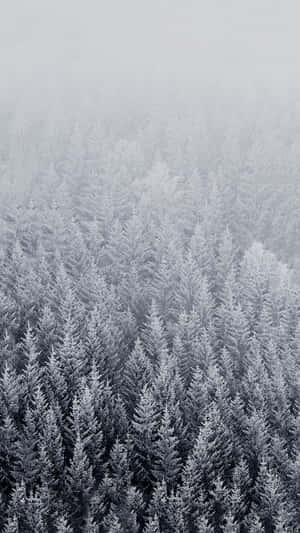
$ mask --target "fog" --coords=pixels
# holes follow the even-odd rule
[[[30,0],[23,2],[13,1],[2,3],[0,30],[1,95],[5,96],[30,94],[42,100],[51,95],[78,88],[86,90],[96,86],[106,87],[108,92],[128,88],[142,90],[163,87],[172,90],[176,87],[184,90],[204,85],[230,89],[240,88],[244,89],[263,88],[269,90],[298,88],[300,80],[300,67],[298,59],[300,40],[298,28],[299,5],[298,1],[264,0],[230,0],[226,2],[197,0],[128,0],[48,1]]]
[[[0,62],[1,74],[0,93],[1,153],[20,167],[18,189],[33,174],[31,161],[27,172],[19,161],[32,158],[33,144],[50,143],[60,134],[64,137],[73,120],[91,124],[106,114],[110,122],[113,114],[118,122],[124,114],[130,116],[137,112],[137,121],[145,111],[157,125],[163,116],[180,115],[181,110],[188,111],[191,122],[170,125],[171,129],[185,130],[196,139],[192,124],[193,116],[198,125],[206,131],[204,137],[208,139],[210,130],[213,142],[216,146],[216,131],[239,131],[245,126],[263,131],[267,143],[278,129],[283,140],[290,137],[291,117],[298,132],[299,112],[300,65],[298,59],[300,40],[298,29],[299,4],[295,1],[269,0],[240,1],[168,0],[88,0],[84,1],[58,0],[30,0],[23,2],[13,0],[2,6],[0,25]],[[15,181],[19,171],[15,169],[10,173]]]
[[[0,463],[0,533],[284,533],[300,531],[300,127],[299,0],[0,0]]]

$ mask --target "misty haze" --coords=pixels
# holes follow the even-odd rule
[[[59,0],[11,0],[1,7],[0,29],[0,533],[300,533],[300,70],[299,3],[292,0],[229,1],[206,0]]]

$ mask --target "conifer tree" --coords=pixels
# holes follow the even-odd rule
[[[61,434],[53,408],[51,406],[45,416],[45,426],[41,440],[40,457],[44,455],[44,461],[42,461],[41,477],[47,484],[50,488],[56,491],[58,495],[63,491],[63,487],[64,479],[63,481],[64,461],[64,448]]]
[[[63,339],[58,351],[58,355],[61,363],[64,377],[68,385],[70,392],[74,392],[79,383],[85,363],[84,358],[84,351],[82,343],[79,339],[76,331],[76,327],[72,316],[69,315],[64,325]]]
[[[29,323],[28,324],[26,332],[23,343],[22,349],[24,356],[24,369],[22,377],[23,399],[28,406],[34,401],[34,397],[36,390],[40,384],[40,378],[41,380],[38,358],[38,353],[36,343],[36,339],[33,333],[33,331]]]
[[[37,431],[39,436],[41,435],[44,429],[45,425],[46,414],[48,410],[48,403],[43,390],[39,384],[34,393],[32,400],[32,409],[31,409],[35,425]]]
[[[203,425],[200,429],[191,457],[193,461],[195,460],[198,466],[195,472],[196,477],[201,471],[207,481],[213,481],[217,475],[222,475],[227,472],[231,464],[232,442],[228,430],[225,426],[221,417],[219,410],[216,405],[212,404]]]
[[[16,461],[14,473],[16,480],[21,482],[23,479],[28,487],[33,488],[38,480],[40,471],[39,458],[39,437],[35,421],[35,418],[31,409],[27,408],[24,418],[24,424],[22,432],[17,443],[16,457]]]
[[[149,489],[153,481],[152,467],[155,460],[155,447],[157,439],[158,423],[158,414],[156,405],[151,391],[145,386],[141,394],[140,400],[134,412],[132,423],[132,435],[133,445],[132,456],[133,466],[136,478],[141,483],[143,488]]]
[[[269,455],[270,441],[269,429],[265,419],[265,414],[254,409],[250,416],[246,422],[246,427],[245,434],[247,445],[245,449],[245,453],[250,463],[250,474],[255,476],[257,472],[259,463],[262,458]]]
[[[217,254],[216,269],[216,281],[217,293],[220,294],[228,277],[233,273],[236,266],[235,258],[236,252],[233,241],[233,238],[230,231],[228,226],[223,233],[220,242],[218,246]]]
[[[278,474],[271,469],[267,464],[265,460],[263,460],[260,465],[259,472],[255,485],[255,503],[256,501],[255,510],[260,517],[264,525],[267,530],[275,527],[275,519],[280,508],[283,504],[288,509],[288,503],[284,487]]]
[[[128,426],[126,410],[122,401],[119,396],[116,397],[109,382],[105,382],[103,383],[95,366],[93,366],[90,378],[90,389],[92,401],[97,419],[101,421],[102,432],[103,436],[103,447],[106,449],[110,449],[117,436],[121,437],[127,432]]]
[[[112,421],[111,433],[114,441],[117,437],[124,440],[128,432],[129,427],[127,411],[123,400],[120,394],[118,394],[113,397],[113,401],[111,407],[111,416],[110,420]]]
[[[169,257],[163,257],[154,274],[154,279],[152,283],[152,294],[157,304],[160,315],[164,317],[167,323],[171,322],[176,315],[175,302],[175,290],[174,290],[176,279],[177,278],[175,269]]]
[[[0,428],[0,478],[3,489],[9,492],[14,485],[14,473],[16,465],[18,449],[18,435],[16,426],[13,420],[7,415],[2,422],[2,426]]]
[[[202,274],[210,279],[212,274],[213,262],[213,251],[211,248],[210,243],[205,234],[204,227],[199,223],[197,223],[194,229],[194,232],[191,238],[190,243],[190,250],[193,257],[197,262],[199,268]]]
[[[252,493],[252,481],[250,478],[248,466],[246,461],[242,458],[235,466],[232,475],[232,488],[230,494],[230,508],[234,518],[239,523],[241,523],[245,517],[248,510]]]
[[[70,465],[67,469],[66,474],[66,488],[68,497],[68,501],[73,524],[75,529],[81,526],[87,515],[88,508],[91,495],[94,485],[94,481],[91,467],[84,449],[84,444],[79,434],[77,434],[73,455]]]
[[[225,516],[229,511],[229,497],[227,488],[224,481],[221,476],[221,475],[216,472],[216,477],[209,492],[211,501],[210,500],[211,513],[213,522],[216,526],[224,521]]]
[[[164,359],[168,353],[168,349],[165,330],[162,320],[158,312],[156,303],[152,301],[151,307],[143,334],[142,338],[146,351],[150,358],[153,362]]]
[[[86,356],[88,360],[89,365],[91,365],[92,361],[99,362],[104,358],[104,350],[103,341],[99,329],[99,312],[96,306],[91,312],[89,318],[87,326],[87,334],[85,340],[85,350]]]
[[[178,449],[179,449],[179,442],[174,434],[174,430],[171,423],[169,412],[166,406],[158,431],[158,439],[155,448],[155,461],[153,471],[154,476],[158,481],[165,480],[168,487],[174,487],[178,481],[181,465],[181,461]]]
[[[135,346],[125,365],[123,379],[123,393],[126,400],[126,404],[131,412],[136,405],[143,387],[152,381],[153,375],[153,371],[151,363],[145,353],[140,339],[137,339]]]
[[[73,434],[72,438],[74,446],[76,437],[78,434],[82,440],[84,448],[90,463],[93,469],[94,476],[98,478],[101,471],[101,467],[103,451],[103,433],[95,413],[92,396],[88,386],[85,386],[81,394],[80,400],[76,397],[74,398],[72,410],[72,416],[71,421]]]
[[[197,309],[200,303],[202,286],[203,280],[197,264],[192,255],[188,253],[187,257],[181,262],[179,272],[179,280],[178,289],[176,292],[176,305],[178,309],[184,309],[188,315],[194,308]],[[206,286],[207,291],[208,293],[208,289]]]
[[[54,314],[49,305],[47,305],[43,308],[42,313],[37,326],[38,348],[41,355],[40,359],[45,362],[49,356],[51,352],[52,348],[55,348],[58,340],[57,325],[56,319]]]
[[[68,396],[68,391],[67,382],[63,372],[63,368],[62,363],[58,358],[53,349],[50,354],[49,358],[44,369],[44,382],[49,403],[58,403],[63,411],[64,412],[68,412],[69,402],[70,404],[70,399]]]
[[[3,416],[8,415],[16,420],[19,411],[20,405],[20,381],[19,377],[16,372],[15,368],[10,366],[6,363],[3,370],[1,377],[0,384],[0,388],[2,401],[2,405],[1,409],[3,412]]]
[[[185,409],[185,415],[189,430],[189,436],[191,443],[199,430],[200,424],[204,421],[206,408],[208,401],[208,393],[204,375],[202,370],[197,366],[193,373],[191,382],[186,394]]]
[[[128,453],[129,451],[127,446],[123,444],[117,439],[110,453],[108,465],[108,473],[105,485],[108,487],[108,496],[113,510],[117,510],[120,505],[124,503],[127,491],[133,475],[130,469]]]
[[[194,368],[199,365],[199,360],[203,354],[207,355],[211,348],[209,341],[202,351],[200,335],[201,327],[199,315],[194,308],[190,313],[184,312],[186,311],[180,313],[178,323],[176,330],[178,338],[181,344],[181,357],[178,365],[182,376],[185,382],[189,383]]]

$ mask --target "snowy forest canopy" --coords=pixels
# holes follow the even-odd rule
[[[286,533],[300,531],[300,343],[299,236],[300,107],[295,94],[286,102],[269,96],[245,102],[234,95],[223,101],[203,94],[186,104],[172,102],[132,107],[130,102],[113,110],[95,102],[76,112],[69,107],[30,114],[23,107],[1,109],[0,136],[0,480],[0,530],[6,533],[260,533]]]

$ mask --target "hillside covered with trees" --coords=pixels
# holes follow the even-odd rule
[[[300,126],[299,105],[295,96],[287,104],[261,101],[245,106],[234,101],[172,108],[152,105],[147,109],[74,113],[27,117],[19,111],[1,113],[0,153],[0,532],[9,533],[290,533],[300,530],[300,363],[299,216]]]

